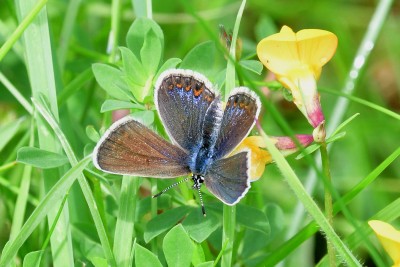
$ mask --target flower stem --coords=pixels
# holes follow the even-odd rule
[[[225,249],[222,255],[222,259],[221,264],[222,267],[227,267],[232,266],[232,252],[235,230],[236,220],[236,206],[232,206],[224,205],[223,208],[223,228],[222,243],[226,245]]]
[[[331,184],[331,177],[329,159],[327,150],[327,146],[326,142],[322,142],[320,148],[321,159],[322,163],[323,173],[325,177],[325,195],[324,193],[325,201],[325,213],[328,221],[331,226],[333,227],[333,208],[332,197],[330,188]],[[329,266],[333,267],[336,266],[336,254],[335,249],[332,243],[327,238],[327,248],[329,259]]]

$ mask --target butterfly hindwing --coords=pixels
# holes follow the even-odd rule
[[[219,159],[224,157],[234,150],[235,147],[239,145],[242,140],[247,136],[254,125],[255,121],[258,117],[261,105],[258,96],[247,88],[245,87],[240,87],[234,89],[228,99],[224,112],[218,137],[215,146],[215,151],[214,158]]]
[[[201,74],[188,70],[182,70],[174,69],[163,72],[157,80],[155,90],[155,102],[159,115],[168,134],[172,141],[189,153],[194,150],[197,150],[202,140],[203,124],[206,112],[216,96],[209,81]]]
[[[128,175],[146,176],[160,178],[171,178],[185,175],[191,173],[186,164],[187,158],[187,154],[177,147],[169,143],[158,135],[139,122],[128,116],[114,123],[98,143],[93,153],[93,160],[94,164],[97,168],[110,173]]]
[[[249,164],[250,152],[241,152],[230,157],[218,160],[213,164],[204,179],[205,184],[208,190],[219,199],[226,204],[231,205],[235,204],[246,194],[250,187],[249,168]]]

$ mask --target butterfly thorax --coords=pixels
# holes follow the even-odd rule
[[[223,113],[220,100],[217,97],[211,104],[207,110],[202,128],[202,139],[198,147],[195,147],[191,154],[189,161],[189,167],[192,173],[204,176],[208,170],[215,160],[213,156],[215,155],[214,150],[217,139],[221,125],[221,122]]]

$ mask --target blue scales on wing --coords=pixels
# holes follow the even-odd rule
[[[205,184],[209,191],[213,193],[216,197],[226,204],[233,205],[237,203],[247,192],[250,187],[249,174],[249,152],[241,152],[230,157],[218,160],[212,165],[204,179]]]
[[[214,159],[220,159],[230,154],[241,142],[249,133],[255,123],[255,121],[258,117],[261,105],[258,96],[247,88],[245,87],[240,87],[233,90],[227,101],[222,120],[219,133],[214,150]]]
[[[158,79],[155,88],[155,101],[158,112],[169,136],[172,141],[190,154],[198,150],[202,142],[203,124],[206,113],[211,104],[214,100],[216,96],[209,81],[202,75],[189,70],[171,70],[163,73]]]

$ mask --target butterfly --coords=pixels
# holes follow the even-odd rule
[[[154,197],[158,196],[172,187],[191,178],[194,183],[193,188],[198,190],[203,213],[205,216],[205,210],[200,191],[202,183],[216,197],[226,204],[234,205],[242,199],[250,188],[250,151],[243,151],[233,155],[229,155],[250,132],[260,112],[261,104],[257,95],[245,87],[235,88],[230,95],[224,107],[219,95],[214,91],[211,82],[201,74],[190,70],[172,69],[163,72],[156,81],[154,95],[154,102],[160,118],[172,143],[167,141],[138,121],[128,116],[116,122],[106,131],[97,144],[93,153],[93,164],[99,169],[108,173],[159,178],[173,178],[186,175],[186,179],[180,181],[166,188]]]

